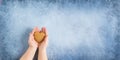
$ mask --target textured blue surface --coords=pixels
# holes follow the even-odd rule
[[[23,54],[27,48],[28,46],[28,36],[29,34],[35,26],[38,26],[40,29],[42,26],[46,26],[48,30],[49,34],[49,44],[47,49],[47,53],[49,60],[120,60],[120,39],[119,32],[120,10],[119,11],[120,5],[119,6],[120,1],[118,0],[33,0],[35,1],[29,0],[21,0],[17,1],[9,0],[3,0],[2,2],[1,0],[0,11],[0,56],[0,60],[18,60]]]

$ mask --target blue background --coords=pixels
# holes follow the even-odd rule
[[[21,57],[28,47],[28,38],[29,34],[36,25],[40,28],[43,26],[47,27],[49,34],[49,44],[47,50],[48,59],[51,60],[120,60],[120,31],[119,33],[120,27],[119,28],[120,22],[120,1],[118,0],[15,0],[17,1],[11,0],[1,0],[0,7],[0,60],[17,60]],[[37,55],[36,57],[35,55],[35,60],[36,60]]]

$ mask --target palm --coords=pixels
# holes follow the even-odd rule
[[[38,47],[38,42],[35,41],[34,36],[33,36],[35,31],[39,31],[39,30],[36,26],[30,34],[28,44],[29,42],[29,46],[34,47]]]
[[[39,49],[46,49],[46,48],[48,44],[48,33],[45,27],[42,27],[41,31],[44,32],[45,32],[46,35],[44,39],[39,45]]]
[[[40,49],[45,49],[47,47],[48,41],[48,33],[45,27],[44,26],[41,30],[43,33],[44,31],[46,35],[44,39],[41,43],[37,43],[39,42],[35,41],[34,36],[34,34],[35,31],[40,31],[36,26],[30,34],[28,44],[29,42],[29,46],[34,47],[38,47],[38,44]]]

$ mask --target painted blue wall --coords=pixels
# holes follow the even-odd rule
[[[119,6],[120,1],[118,0],[69,0],[38,0],[34,1],[30,0],[20,0],[16,1],[12,0],[3,0],[2,2],[1,0],[0,11],[0,56],[0,60],[18,60],[23,54],[26,50],[28,46],[28,38],[29,34],[36,25],[40,28],[43,26],[47,27],[49,34],[49,44],[47,49],[47,53],[49,60],[119,60],[120,58],[119,47],[120,49],[119,38],[119,20],[120,14],[119,16],[120,10],[119,11],[120,5]]]

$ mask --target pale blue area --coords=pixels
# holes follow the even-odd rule
[[[49,60],[120,60],[120,50],[119,31],[120,9],[119,11],[120,5],[119,6],[120,1],[118,0],[69,0],[38,0],[34,1],[30,0],[21,0],[17,1],[9,0],[3,0],[0,6],[0,55],[0,60],[19,60],[19,59],[23,54],[26,50],[28,46],[28,38],[29,34],[35,26],[38,26],[40,29],[42,26],[46,26],[48,30],[49,34],[49,44],[47,49],[47,53]]]

